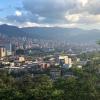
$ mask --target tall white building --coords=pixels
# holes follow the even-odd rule
[[[6,55],[6,49],[4,47],[0,47],[0,57],[5,57]]]
[[[61,65],[62,66],[66,66],[71,67],[72,65],[72,59],[67,56],[59,56],[59,61]]]

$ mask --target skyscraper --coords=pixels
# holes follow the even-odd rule
[[[6,51],[5,47],[2,47],[1,45],[0,50],[0,57],[5,57],[6,55]]]
[[[6,49],[6,52],[7,56],[13,55],[12,54],[12,47],[11,43],[5,43],[4,45]]]

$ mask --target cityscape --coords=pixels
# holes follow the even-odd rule
[[[0,7],[0,100],[100,100],[100,10],[100,1],[98,0],[39,0],[9,0],[9,2],[6,0],[1,0]]]

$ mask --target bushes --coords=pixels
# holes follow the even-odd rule
[[[86,78],[85,75],[82,75],[84,76],[80,78],[70,77],[65,79],[62,78],[57,80],[53,82],[48,76],[44,76],[36,77],[32,78],[31,75],[26,75],[18,79],[14,78],[10,75],[9,75],[5,72],[1,74],[0,75],[0,100],[99,100],[98,95],[99,97],[100,93],[96,91],[95,85],[92,79],[89,77]],[[86,73],[82,73],[84,74]],[[78,73],[77,75],[79,75]]]

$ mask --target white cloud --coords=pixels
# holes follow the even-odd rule
[[[40,25],[36,23],[29,22],[25,22],[19,25],[21,26],[18,27],[39,27]]]
[[[96,15],[92,14],[90,14],[87,12],[81,12],[83,13],[70,14],[66,14],[65,18],[67,18],[65,19],[69,21],[69,23],[75,23],[86,24],[90,25],[91,24],[95,24],[100,23],[100,14]]]
[[[17,10],[16,12],[15,10],[15,15],[18,16],[22,16],[22,12]]]
[[[22,27],[52,27],[48,24],[40,24],[32,22],[24,22],[24,23],[17,25],[21,28]]]
[[[40,22],[45,20],[45,17],[43,17],[39,16],[38,18],[38,22],[39,20]]]
[[[73,14],[69,15],[69,14],[65,16],[66,19],[71,22],[75,22],[79,21],[79,20],[81,16],[81,14]]]
[[[67,24],[41,24],[30,22],[26,22],[16,25],[21,28],[24,27],[56,27],[69,28],[75,28],[79,25],[75,23]]]
[[[0,25],[4,23],[0,21]]]
[[[91,21],[93,23],[100,23],[100,14],[98,15],[88,15],[83,18],[88,19],[86,20]]]
[[[82,6],[83,8],[88,2],[88,0],[77,0]]]

